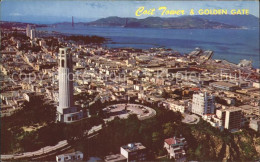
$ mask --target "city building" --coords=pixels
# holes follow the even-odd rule
[[[30,37],[30,33],[31,27],[28,23],[27,25],[26,30],[26,36],[29,37]]]
[[[226,82],[212,82],[214,83],[210,83],[209,85],[214,88],[222,90],[230,91],[234,91],[240,88],[235,84],[230,83]]]
[[[187,142],[186,142],[185,138],[181,138],[173,137],[174,138],[169,138],[164,140],[164,149],[165,147],[168,153],[168,157],[171,159],[174,158],[176,162],[177,161],[186,161],[186,154],[185,150],[187,146]]]
[[[224,127],[223,125],[223,121],[220,117],[219,119],[215,114],[207,114],[209,115],[204,115],[203,114],[202,119],[211,124],[211,126],[217,128],[222,131],[223,131]]]
[[[187,111],[188,107],[188,100],[182,100],[178,101],[171,99],[167,99],[167,100],[163,102],[163,105],[167,108],[173,111],[178,112],[185,113]]]
[[[127,160],[128,162],[131,161],[142,161],[146,160],[147,150],[145,146],[144,146],[140,143],[131,143],[127,145],[121,147],[120,150],[121,155],[122,155],[127,158]]]
[[[36,30],[34,28],[30,30],[30,39],[33,40],[36,36]]]
[[[28,24],[26,28],[26,35],[28,38],[29,36],[32,41],[36,36],[36,31],[35,26],[32,26]]]
[[[224,128],[225,128],[231,131],[240,129],[241,125],[241,120],[242,116],[241,109],[237,108],[230,108],[226,110],[225,119],[225,124]]]
[[[258,82],[253,82],[253,85],[252,86],[256,88],[260,88],[260,83]]]
[[[104,161],[107,162],[126,162],[127,160],[127,158],[121,154],[114,154],[106,156],[105,155]]]
[[[40,40],[39,43],[39,45],[43,47],[46,46],[46,41],[42,40]]]
[[[59,84],[59,104],[57,108],[58,118],[57,120],[61,122],[72,122],[81,119],[83,116],[83,112],[78,110],[78,108],[74,106],[73,95],[73,66],[72,57],[70,53],[70,49],[68,48],[60,48],[59,51],[59,72],[58,76]]]
[[[111,154],[104,157],[104,161],[107,162],[121,162],[138,161],[142,161],[147,160],[147,150],[145,146],[144,146],[140,143],[130,143],[130,144],[123,146],[120,149],[120,154]]]
[[[234,107],[230,107],[232,108],[222,109],[216,110],[216,117],[221,120],[222,120],[223,126],[225,128],[231,131],[233,131],[239,129],[241,127],[242,119],[242,110],[240,108]]]
[[[238,107],[242,110],[242,112],[245,114],[252,114],[260,116],[260,106],[255,106],[244,104],[246,105],[242,105]],[[252,101],[251,103],[253,103]]]
[[[244,59],[240,61],[238,65],[238,66],[243,67],[252,67],[252,60],[248,60]]]
[[[82,161],[83,159],[83,153],[79,151],[76,151],[76,152],[65,154],[57,155],[56,157],[56,161],[59,162],[74,161]]]
[[[225,124],[225,121],[226,113],[225,109],[218,109],[217,111],[216,109],[216,114],[217,118],[222,120],[223,128]]]
[[[249,124],[249,127],[254,130],[258,132],[260,132],[260,119],[256,120],[258,119],[252,119]]]
[[[205,93],[201,92],[197,94],[193,94],[192,105],[192,113],[198,114],[198,115],[202,116],[206,114],[214,114],[215,108],[215,97],[212,95],[207,94],[209,93],[203,92]]]

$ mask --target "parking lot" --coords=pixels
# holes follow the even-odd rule
[[[106,117],[105,121],[109,121],[114,119],[117,116],[124,119],[128,117],[131,114],[136,114],[139,119],[142,120],[147,119],[151,117],[156,115],[156,111],[151,108],[142,105],[134,104],[117,104],[115,105],[109,106],[103,109],[106,115]]]
[[[184,119],[182,121],[183,123],[190,124],[197,124],[200,120],[199,116],[198,116],[194,114],[189,115],[191,114],[184,114]]]

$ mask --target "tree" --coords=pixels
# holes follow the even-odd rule
[[[175,125],[173,123],[169,122],[167,124],[166,122],[163,126],[163,132],[166,137],[168,137],[173,136],[174,130]]]
[[[152,142],[154,143],[158,143],[160,139],[160,133],[158,132],[153,132],[152,135]]]

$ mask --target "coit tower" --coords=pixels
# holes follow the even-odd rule
[[[77,110],[78,109],[74,106],[73,97],[73,66],[72,57],[71,53],[70,48],[60,48],[59,51],[59,61],[58,66],[59,64],[58,70],[59,90],[59,104],[57,108],[58,115],[57,117],[58,121],[65,122],[72,122],[81,118],[82,118],[82,112]]]

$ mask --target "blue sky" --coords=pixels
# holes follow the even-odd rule
[[[1,3],[1,20],[8,21],[32,22],[37,23],[51,23],[58,22],[71,21],[71,16],[73,16],[76,22],[82,21],[81,22],[94,20],[100,18],[111,16],[130,17],[136,17],[135,12],[141,5],[148,9],[151,8],[157,8],[161,6],[165,6],[170,9],[182,9],[188,11],[191,9],[195,9],[196,12],[199,9],[225,9],[229,10],[234,9],[249,9],[249,13],[259,17],[259,1],[159,1],[93,1],[83,1],[55,0],[3,0]],[[160,12],[157,11],[154,16],[160,16]],[[143,18],[148,16],[142,16],[136,18]],[[168,15],[163,17],[169,17]]]

